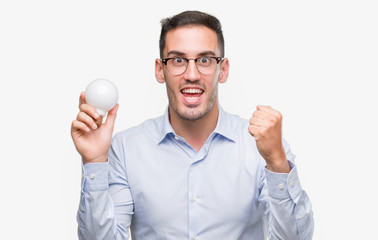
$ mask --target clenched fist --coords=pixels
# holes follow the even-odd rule
[[[285,152],[282,143],[282,135],[281,130],[282,120],[282,116],[280,113],[269,106],[265,106],[259,105],[256,110],[253,114],[249,121],[250,125],[249,125],[248,129],[251,135],[255,138],[258,151],[265,160],[267,164],[268,169],[274,172],[286,173],[290,172],[290,167],[286,158]]]

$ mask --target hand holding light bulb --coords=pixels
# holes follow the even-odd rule
[[[108,80],[103,79],[99,79],[91,82],[88,86],[85,92],[81,92],[79,107],[80,111],[76,119],[72,122],[71,131],[71,135],[77,150],[82,157],[83,163],[106,162],[107,160],[107,154],[110,147],[114,126],[114,124],[118,108],[118,92],[114,84]],[[102,119],[106,114],[108,112],[107,118],[104,124],[102,124]]]

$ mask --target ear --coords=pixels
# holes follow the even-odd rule
[[[229,73],[229,60],[226,58],[224,58],[220,64],[220,72],[218,78],[218,82],[221,83],[225,83],[227,81]]]
[[[155,74],[156,80],[160,83],[164,83],[165,81],[163,69],[163,64],[160,59],[156,59],[155,62]]]

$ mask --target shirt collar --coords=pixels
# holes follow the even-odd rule
[[[235,132],[231,129],[232,123],[231,116],[227,112],[226,113],[220,105],[219,108],[219,112],[217,124],[212,134],[216,133],[234,142],[236,141],[236,137]],[[158,143],[159,145],[168,135],[172,134],[176,134],[175,133],[169,121],[169,106],[168,106],[163,116],[161,124],[161,130]]]
[[[219,106],[219,113],[217,125],[213,132],[223,136],[224,137],[234,142],[236,141],[236,137],[235,130],[232,129],[233,124],[232,123],[232,116],[226,112],[225,112],[221,106]]]
[[[163,116],[161,124],[161,130],[158,143],[159,144],[170,134],[174,134],[174,131],[169,121],[169,106],[168,106]]]

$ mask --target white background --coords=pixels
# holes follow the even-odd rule
[[[70,124],[76,116],[79,94],[93,78],[106,78],[112,80],[118,87],[120,94],[120,108],[115,128],[116,132],[136,125],[147,119],[161,115],[167,106],[165,86],[157,83],[154,76],[154,62],[158,54],[158,41],[161,19],[184,10],[201,10],[216,15],[223,24],[226,46],[226,55],[230,60],[231,72],[227,83],[220,86],[220,103],[227,111],[248,119],[257,104],[267,104],[279,110],[284,116],[284,134],[297,158],[297,164],[302,185],[312,200],[315,222],[314,239],[370,239],[376,235],[378,207],[377,184],[377,153],[378,115],[377,111],[378,49],[378,9],[376,1],[337,1],[333,0],[301,1],[150,1],[19,1],[0,2],[0,81],[1,127],[0,208],[1,224],[0,239],[76,239],[76,212],[79,201],[81,168],[80,157],[75,150],[70,135]]]

